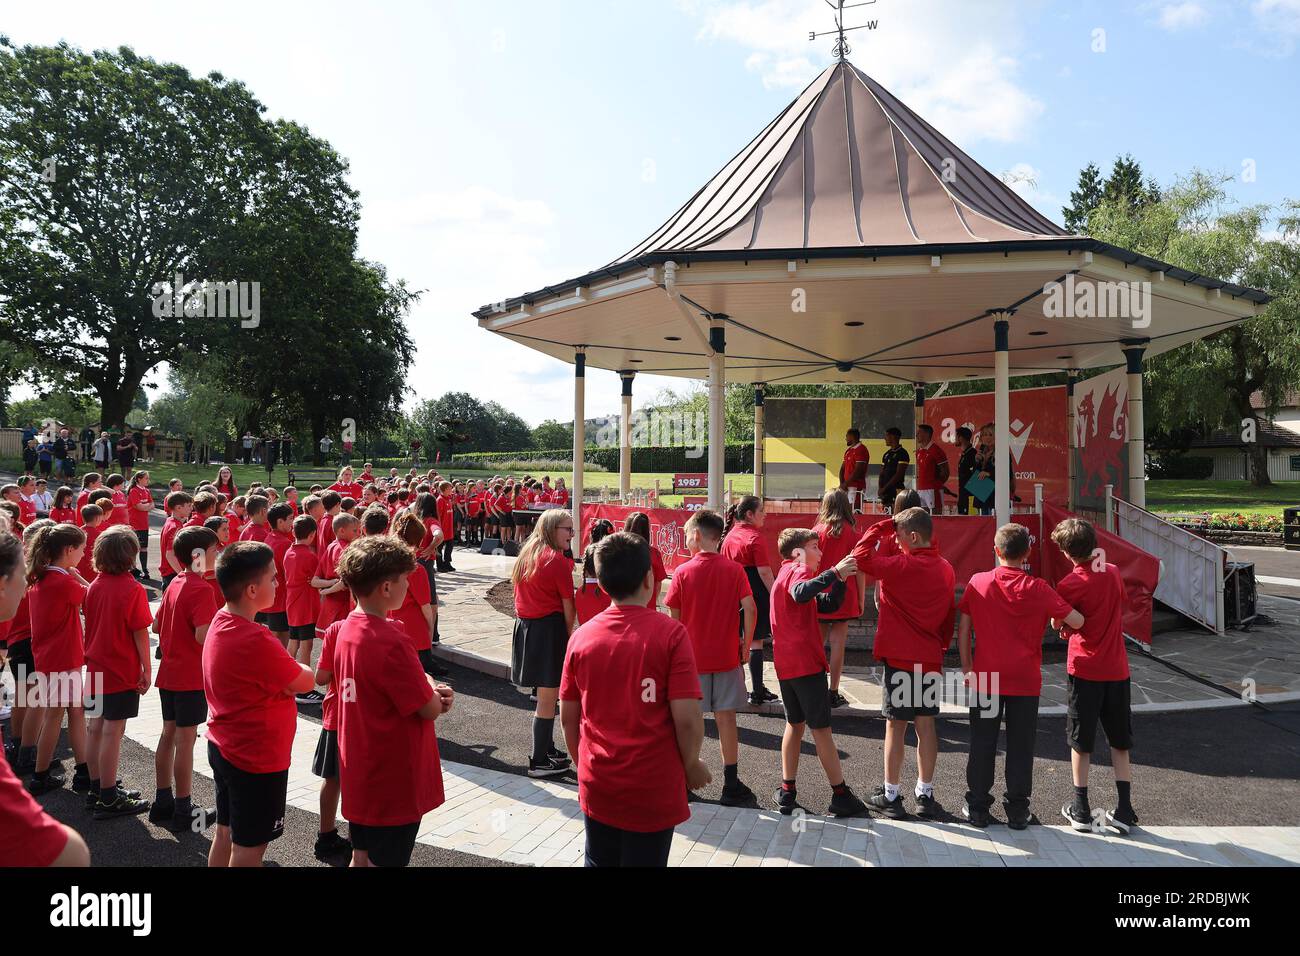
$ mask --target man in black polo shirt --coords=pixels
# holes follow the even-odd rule
[[[881,468],[878,481],[878,492],[880,500],[886,512],[891,510],[893,501],[898,492],[903,489],[903,483],[910,460],[909,454],[901,445],[901,430],[896,427],[886,429],[884,438],[887,448],[881,460]]]

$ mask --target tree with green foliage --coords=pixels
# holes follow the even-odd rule
[[[1135,207],[1122,193],[1105,200],[1089,219],[1094,237],[1192,271],[1267,291],[1277,297],[1260,315],[1147,362],[1146,427],[1155,432],[1173,433],[1188,426],[1241,432],[1244,421],[1258,424],[1275,413],[1288,389],[1300,382],[1300,202],[1291,199],[1277,209],[1264,205],[1233,207],[1225,187],[1233,177],[1196,172],[1163,192],[1159,200]],[[1268,486],[1267,450],[1257,442],[1250,445],[1251,481],[1256,487]],[[1253,409],[1251,396],[1262,392],[1265,409]],[[1270,238],[1267,232],[1275,225],[1280,237]]]
[[[539,449],[560,449],[571,448],[573,443],[573,424],[563,425],[552,419],[548,419],[532,430],[532,447]]]
[[[1086,232],[1089,214],[1102,202],[1104,188],[1099,169],[1095,163],[1090,163],[1081,171],[1077,188],[1070,193],[1070,204],[1062,209],[1064,226],[1072,234],[1082,234]]]

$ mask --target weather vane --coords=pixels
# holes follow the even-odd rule
[[[874,5],[877,0],[861,0],[855,3],[846,3],[842,0],[823,0],[835,11],[836,21],[836,29],[831,31],[811,32],[809,36],[810,42],[815,41],[820,37],[831,35],[836,35],[837,39],[832,54],[838,59],[844,60],[852,51],[850,46],[846,39],[845,34],[854,30],[865,29],[872,30],[876,29],[878,21],[870,20],[866,24],[848,27],[844,27],[844,10],[853,8]]]

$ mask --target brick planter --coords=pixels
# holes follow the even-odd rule
[[[1283,533],[1229,530],[1225,529],[1210,529],[1203,532],[1204,537],[1213,542],[1220,545],[1233,545],[1271,547],[1281,548],[1283,544]]]

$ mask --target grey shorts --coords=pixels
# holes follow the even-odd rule
[[[701,709],[703,713],[713,713],[719,711],[735,711],[744,707],[748,701],[743,669],[738,666],[733,670],[698,675],[702,694]]]

